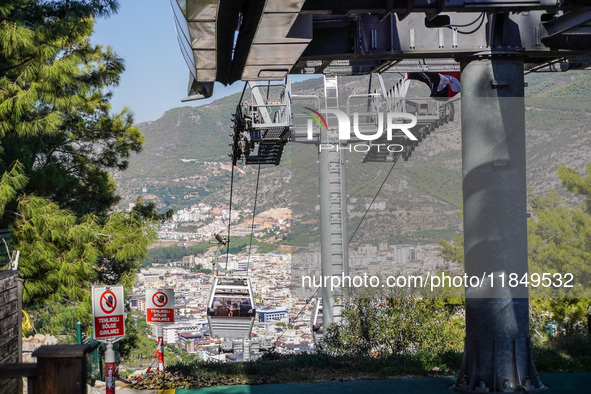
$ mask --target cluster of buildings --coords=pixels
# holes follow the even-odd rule
[[[162,225],[158,234],[158,239],[169,240],[204,241],[210,239],[214,234],[227,231],[228,221],[231,215],[231,222],[236,224],[232,230],[233,235],[243,236],[250,235],[251,231],[259,232],[257,231],[267,230],[279,232],[287,229],[290,225],[290,219],[284,214],[278,217],[274,215],[270,216],[263,214],[257,215],[253,224],[251,216],[253,212],[246,210],[240,211],[234,210],[230,213],[229,208],[217,207],[202,203],[199,203],[180,210],[174,213],[170,221]],[[178,228],[184,225],[190,225],[195,228],[190,231],[182,231]]]
[[[186,256],[180,261],[173,261],[142,270],[131,299],[132,309],[145,312],[145,288],[173,288],[175,292],[175,305],[176,311],[175,324],[164,328],[164,342],[173,344],[203,359],[244,360],[274,346],[280,352],[311,351],[313,347],[311,324],[315,300],[310,298],[316,289],[302,288],[297,278],[302,275],[320,275],[320,244],[310,244],[307,251],[295,254],[275,252],[260,254],[254,248],[251,254],[228,255],[228,269],[248,270],[252,284],[257,313],[251,339],[245,342],[239,341],[230,344],[222,338],[210,338],[206,311],[213,281],[213,276],[198,272],[191,272],[190,268],[198,263],[210,267],[215,257],[214,251],[196,256]],[[377,246],[363,245],[350,252],[350,265],[351,275],[365,273],[369,274],[389,272],[435,272],[442,269],[448,269],[438,255],[438,245],[389,245],[382,243]],[[232,353],[219,352],[224,349],[233,349]],[[220,261],[221,266],[226,266],[225,261]],[[249,352],[239,351],[250,348]]]
[[[459,275],[462,271],[461,265],[447,263],[439,255],[439,244],[411,245],[390,245],[386,242],[380,242],[378,246],[367,244],[360,245],[357,249],[349,251],[349,276],[375,276],[383,279],[388,276],[410,275],[432,273],[443,271]],[[301,278],[318,278],[322,277],[321,268],[320,243],[313,243],[308,246],[308,251],[302,252],[292,255],[292,275],[294,296],[301,297],[308,297],[316,292],[316,288],[309,286],[310,282],[314,283],[314,281],[306,281]]]
[[[164,328],[164,342],[181,346],[188,353],[197,355],[205,359],[225,356],[219,354],[219,348],[225,346],[222,338],[210,338],[206,313],[207,305],[214,277],[198,272],[191,272],[190,268],[196,264],[212,264],[215,254],[211,252],[198,256],[185,256],[182,262],[172,262],[142,270],[131,298],[131,308],[145,313],[145,288],[173,288],[175,292],[175,324]],[[285,332],[284,328],[290,326],[289,316],[293,316],[306,304],[306,300],[294,300],[290,294],[290,254],[274,252],[265,254],[251,254],[249,259],[248,254],[230,255],[228,261],[228,269],[248,269],[254,289],[254,297],[257,311],[251,344],[251,350],[258,349],[259,352],[267,349],[274,344],[282,349],[288,346],[306,344],[311,342],[309,319],[297,323]],[[156,327],[153,327],[153,335],[156,336]],[[240,354],[236,350],[236,343],[233,354]],[[222,261],[221,265],[225,268],[226,264]]]

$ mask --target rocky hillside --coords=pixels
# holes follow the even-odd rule
[[[229,165],[231,118],[240,95],[232,95],[205,106],[174,108],[165,113],[159,120],[139,125],[146,138],[143,152],[131,159],[129,171],[116,175],[124,208],[139,195],[156,202],[159,208],[177,209],[200,202],[228,205],[231,169]],[[370,213],[355,237],[354,243],[384,240],[392,242],[417,241],[436,241],[441,238],[450,238],[461,226],[455,214],[461,202],[461,172],[460,107],[456,101],[456,121],[442,126],[423,141],[407,162],[398,162],[376,201],[384,204],[385,210]],[[591,75],[587,72],[527,75],[527,136],[528,184],[536,194],[560,187],[556,173],[556,165],[561,164],[583,171],[585,164],[591,160],[591,138],[588,123],[591,112]],[[275,206],[286,207],[297,201],[304,222],[318,215],[314,207],[318,204],[317,149],[312,145],[289,144],[280,166],[265,166],[261,168],[261,184],[259,188],[258,213]],[[390,168],[392,164],[372,163],[362,164],[360,152],[347,155],[347,171],[350,211],[349,228],[352,233]],[[255,166],[240,165],[235,170],[233,205],[238,209],[252,209],[257,171]],[[367,92],[369,77],[352,77],[340,79],[340,97]],[[309,80],[293,86],[293,94],[319,94],[322,89],[322,78]],[[311,224],[305,231],[307,236],[298,235],[302,243],[314,237],[315,225]],[[424,86],[412,85],[409,95],[425,96]]]

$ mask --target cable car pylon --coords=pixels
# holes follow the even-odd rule
[[[312,95],[292,95],[289,78],[279,84],[268,85],[249,83],[250,95],[244,102],[240,102],[234,115],[234,128],[232,148],[232,164],[279,164],[284,146],[289,141],[328,146],[339,146],[340,149],[318,149],[320,207],[321,251],[321,267],[322,277],[349,275],[348,247],[347,204],[346,167],[345,147],[349,144],[363,141],[359,139],[340,140],[337,121],[333,116],[326,116],[326,132],[315,131],[314,136],[298,133],[298,120],[307,115],[292,112],[292,101],[301,101],[306,103],[301,107],[315,111],[340,110],[338,75],[324,75],[324,98]],[[436,128],[453,119],[453,105],[449,102],[439,102],[431,98],[415,98],[411,100],[406,97],[410,82],[407,78],[401,78],[390,90],[386,89],[381,73],[377,74],[381,92],[347,96],[346,103],[347,114],[351,118],[355,115],[359,121],[356,126],[363,132],[374,132],[379,118],[386,112],[410,113],[417,117],[417,125],[409,129],[416,138],[413,142],[401,133],[388,140],[385,134],[373,142],[363,158],[362,162],[391,162],[394,166],[400,156],[406,161],[421,141]],[[322,287],[322,303],[317,299],[312,319],[314,342],[320,342],[323,331],[318,327],[340,322],[342,318],[345,294],[342,289]],[[393,142],[404,149],[394,151],[381,149],[377,147]],[[211,311],[214,306],[212,297],[208,305]],[[214,314],[210,319],[222,321]],[[227,273],[217,279],[224,278],[231,274]]]
[[[377,75],[380,87],[380,91],[351,95],[346,98],[346,108],[349,119],[358,118],[356,126],[363,133],[374,133],[379,118],[385,112],[410,113],[417,117],[417,125],[409,129],[418,141],[412,141],[402,134],[394,134],[392,140],[387,140],[386,134],[369,144],[369,148],[363,157],[362,162],[389,162],[394,166],[401,156],[406,162],[422,140],[439,126],[453,120],[453,105],[451,101],[443,102],[428,98],[406,98],[411,81],[404,77],[398,80],[391,89],[386,89],[381,73]],[[316,137],[312,142],[301,133],[296,132],[303,127],[301,120],[308,120],[300,114],[293,113],[293,119],[297,126],[290,137],[296,142],[339,146],[339,149],[319,149],[319,179],[321,246],[321,274],[323,278],[334,276],[349,275],[348,246],[367,213],[363,216],[352,237],[348,240],[347,211],[347,196],[345,148],[347,144],[364,141],[354,138],[344,141],[338,139],[338,128],[332,116],[327,116],[326,133],[318,131],[314,133]],[[317,298],[312,318],[312,330],[314,341],[318,344],[322,339],[324,328],[332,323],[338,323],[342,318],[345,295],[342,288],[333,290],[323,286],[321,299]],[[338,79],[336,75],[324,75],[324,110],[339,109]],[[322,100],[317,96],[293,94],[293,100],[305,102],[304,108],[320,110]],[[392,143],[397,144],[402,150],[387,150],[382,147]],[[393,168],[391,168],[384,182],[386,181]]]

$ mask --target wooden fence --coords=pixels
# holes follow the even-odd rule
[[[5,364],[21,363],[22,359],[22,281],[18,277],[18,271],[10,270],[0,271],[0,369],[5,369]],[[0,379],[0,393],[12,394],[20,392],[20,379],[12,378],[14,379]]]

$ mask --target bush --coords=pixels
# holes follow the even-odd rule
[[[449,352],[459,352],[463,351],[464,327],[464,318],[448,300],[437,298],[420,298],[408,293],[395,294],[394,292],[381,289],[358,297],[351,297],[345,308],[343,322],[326,328],[324,351],[330,354],[363,355],[375,355],[386,356],[394,354],[415,354],[421,352],[428,354],[437,355]]]
[[[414,374],[419,375],[428,375],[436,364],[441,369],[458,369],[461,362],[461,353],[433,356],[426,352],[419,352],[415,354],[398,354],[376,357],[340,355],[330,355],[326,353],[306,353],[295,355],[282,355],[278,360],[266,360],[262,358],[255,361],[242,363],[227,363],[196,361],[189,363],[178,363],[167,367],[165,373],[155,372],[147,375],[145,379],[135,385],[134,388],[143,389],[195,388],[221,385],[282,383],[339,380],[385,378],[389,376]]]
[[[591,339],[583,335],[570,335],[572,336],[561,335],[553,338],[543,343],[534,346],[533,353],[537,369],[541,372],[591,372]]]

